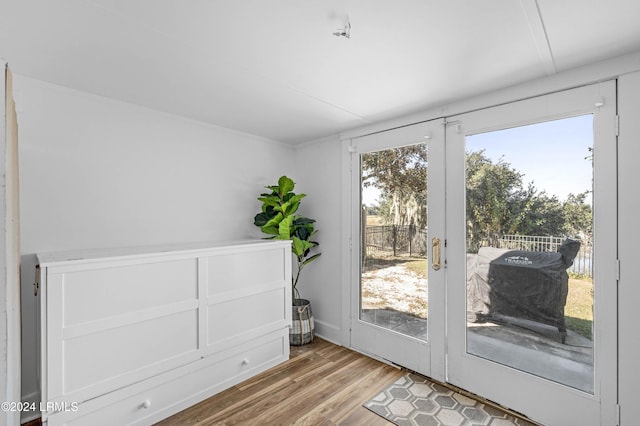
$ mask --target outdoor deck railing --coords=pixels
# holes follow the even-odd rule
[[[565,237],[545,236],[507,235],[503,235],[488,243],[494,247],[515,250],[522,250],[544,252],[557,252],[560,247],[566,238]],[[590,238],[586,238],[581,240],[580,250],[576,256],[572,265],[568,270],[579,274],[593,276],[593,269],[592,261],[593,247]]]
[[[414,225],[383,225],[379,226],[366,226],[363,233],[363,245],[366,249],[366,257],[391,256],[424,256],[427,252],[427,230],[418,228]],[[557,252],[566,237],[546,236],[511,235],[503,235],[482,241],[482,245],[515,250],[522,250],[544,252]],[[586,238],[581,241],[580,250],[569,270],[578,274],[593,276],[593,270],[592,260],[593,248],[590,238]]]

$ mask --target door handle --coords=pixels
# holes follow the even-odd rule
[[[441,243],[440,239],[437,237],[433,237],[432,240],[432,257],[431,255],[432,263],[432,268],[436,271],[440,269],[441,265],[441,250],[440,252]]]

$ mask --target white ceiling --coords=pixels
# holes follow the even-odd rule
[[[640,0],[181,0],[0,0],[0,56],[7,60],[15,73],[288,143],[300,143],[557,72],[609,57],[640,51]],[[351,23],[351,39],[331,34],[344,26],[347,16]]]

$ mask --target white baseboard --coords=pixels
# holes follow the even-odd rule
[[[330,342],[340,346],[344,346],[342,342],[342,333],[340,328],[322,321],[320,321],[314,318],[315,329],[314,334],[319,337]]]

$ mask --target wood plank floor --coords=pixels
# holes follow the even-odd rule
[[[162,426],[207,425],[346,425],[388,426],[390,423],[363,407],[364,403],[384,388],[405,374],[405,372],[316,337],[313,343],[299,347],[292,347],[290,360],[259,375],[237,385],[158,423]]]

